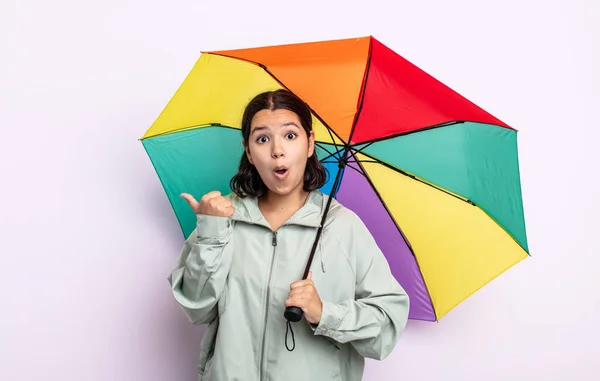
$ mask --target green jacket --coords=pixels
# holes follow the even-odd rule
[[[228,197],[237,209],[232,217],[197,215],[197,227],[185,242],[174,270],[169,277],[174,297],[193,324],[209,324],[201,344],[198,371],[198,381],[331,381],[353,381],[362,379],[365,358],[383,359],[391,353],[406,325],[410,299],[391,273],[387,262],[370,233],[355,213],[333,200],[312,265],[312,278],[323,304],[322,319],[316,327],[303,320],[292,324],[295,346],[293,352],[286,349],[286,320],[283,315],[291,283],[301,280],[328,197],[318,191],[310,193],[305,205],[274,233],[260,211],[255,198],[240,198],[231,193]],[[287,339],[291,346],[291,331]]]

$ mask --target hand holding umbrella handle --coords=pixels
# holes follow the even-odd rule
[[[289,306],[285,308],[284,317],[288,320],[288,324],[292,322],[298,322],[302,319],[303,315],[303,311],[301,308],[294,306]],[[317,238],[314,243],[313,248],[309,257],[308,261],[303,278],[303,280],[307,279],[310,269],[314,254],[317,241],[320,234],[321,229],[320,228],[317,234]]]
[[[298,322],[302,319],[303,315],[303,311],[301,308],[294,306],[290,306],[285,308],[284,317],[288,320],[288,324],[292,322]],[[308,261],[303,278],[301,279],[307,279],[310,269],[311,264],[314,256],[314,253],[317,241],[320,234],[321,229],[320,228],[317,234],[317,238],[313,246],[313,249],[309,257]]]

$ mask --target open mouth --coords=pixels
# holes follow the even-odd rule
[[[288,169],[284,167],[277,167],[279,168],[275,168],[274,173],[279,177],[281,177],[285,175],[288,171]]]

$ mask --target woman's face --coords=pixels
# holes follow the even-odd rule
[[[308,137],[296,113],[285,109],[276,110],[262,110],[255,114],[251,122],[250,133],[248,140],[245,144],[246,153],[249,160],[256,168],[261,178],[270,192],[283,196],[296,192],[302,192],[304,176],[307,159],[314,153],[314,133],[311,131]]]

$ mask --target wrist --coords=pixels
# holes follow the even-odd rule
[[[322,315],[323,309],[323,305],[320,299],[318,305],[315,309],[315,311],[314,315],[307,316],[307,320],[310,324],[315,325],[319,325]]]

